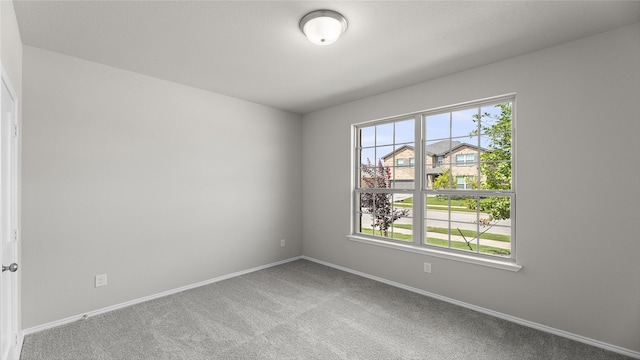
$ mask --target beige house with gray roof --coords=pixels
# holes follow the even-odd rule
[[[480,154],[486,153],[486,149],[467,143],[459,141],[442,140],[425,146],[425,151],[427,155],[425,167],[427,187],[431,187],[436,178],[442,174],[444,169],[451,168],[452,188],[463,189],[471,188],[472,182],[477,182],[479,170],[478,166]],[[415,168],[414,146],[405,145],[386,155],[382,158],[384,166],[390,169],[393,188],[404,188],[408,189],[413,187]]]

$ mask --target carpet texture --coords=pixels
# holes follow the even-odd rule
[[[187,360],[232,359],[487,359],[495,360],[536,359],[630,359],[624,356],[526,327],[305,260],[299,260],[122,309],[30,335],[25,338],[21,360],[40,360],[183,359]]]

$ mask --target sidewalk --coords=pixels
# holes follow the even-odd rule
[[[480,245],[490,246],[503,249],[510,250],[512,245],[509,242],[505,242],[493,240],[484,239],[480,238]],[[427,232],[428,237],[446,240],[448,239],[448,235],[439,233]],[[412,231],[408,229],[398,228],[393,227],[393,231],[396,233],[410,235],[412,234]],[[461,242],[464,243],[465,241],[463,237],[458,235],[451,234],[451,241]],[[475,244],[475,240],[471,242]]]

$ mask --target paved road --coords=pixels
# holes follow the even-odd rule
[[[463,242],[462,236],[456,235],[456,229],[476,231],[478,229],[477,222],[477,216],[475,213],[451,211],[451,220],[449,217],[449,212],[445,210],[434,209],[428,208],[426,214],[425,225],[432,227],[449,228],[449,220],[452,228],[451,240]],[[511,235],[511,219],[497,221],[488,231],[486,227],[480,226],[480,232],[487,230],[486,233],[500,234],[505,235]],[[510,249],[510,243],[492,240],[480,239],[481,244],[506,249]],[[407,217],[401,218],[393,222],[396,224],[407,224],[411,225],[413,221],[411,208]],[[429,232],[427,236],[437,238],[448,239],[448,235],[444,234]],[[410,234],[413,232],[407,229],[393,228],[396,233]],[[363,225],[368,228],[371,223],[370,218],[363,217]],[[480,213],[480,218],[487,218],[488,214]]]
[[[480,239],[480,244],[494,247],[504,249],[510,250],[512,245],[508,242],[499,241],[483,239]],[[448,240],[448,234],[444,234],[431,232],[427,232],[427,237]],[[464,238],[459,235],[455,235],[452,231],[451,237],[451,241],[462,242],[466,242]],[[394,228],[394,232],[405,234],[412,234],[411,230],[399,228]],[[475,240],[473,241],[468,237],[465,239],[475,244]]]
[[[449,226],[449,220],[451,220],[451,226],[453,229],[458,228],[465,230],[477,230],[477,219],[475,213],[451,211],[451,219],[449,219],[449,213],[445,210],[436,210],[428,208],[426,212],[426,226],[448,228]],[[490,233],[507,235],[511,235],[511,219],[497,221],[491,229],[486,232]],[[399,219],[394,223],[403,224],[412,224],[412,211],[410,208],[408,217]],[[480,213],[480,218],[487,218],[488,214]],[[480,232],[486,230],[486,227],[480,227]]]

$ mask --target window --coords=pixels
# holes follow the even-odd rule
[[[414,158],[408,158],[410,159],[404,158],[399,158],[397,159],[396,160],[396,166],[400,167],[405,166],[413,166],[415,165]]]
[[[456,163],[458,166],[462,166],[470,164],[473,164],[475,161],[475,154],[457,154],[456,157]]]
[[[456,188],[459,189],[471,189],[473,185],[473,176],[456,176]]]
[[[403,168],[401,172],[389,165],[403,166],[406,158],[399,158],[393,161],[397,153],[409,150],[414,151],[415,145],[415,120],[411,118],[405,118],[394,121],[378,123],[357,128],[358,138],[358,145],[356,173],[357,183],[356,188],[358,228],[357,233],[365,235],[395,239],[399,241],[412,237],[411,231],[413,220],[410,214],[410,203],[400,205],[407,193],[415,188],[415,169]],[[401,182],[396,180],[411,180],[403,186],[398,186]]]
[[[376,243],[397,244],[399,248],[437,253],[449,258],[461,258],[490,263],[515,264],[514,216],[515,190],[513,173],[514,163],[514,95],[413,114],[399,118],[356,125],[355,154],[354,222],[352,236],[360,241],[372,241]],[[414,151],[414,158],[395,158],[395,153],[408,150]],[[412,181],[410,186],[396,187],[397,180]],[[393,168],[404,166],[403,171]],[[434,167],[434,158],[438,167]]]

